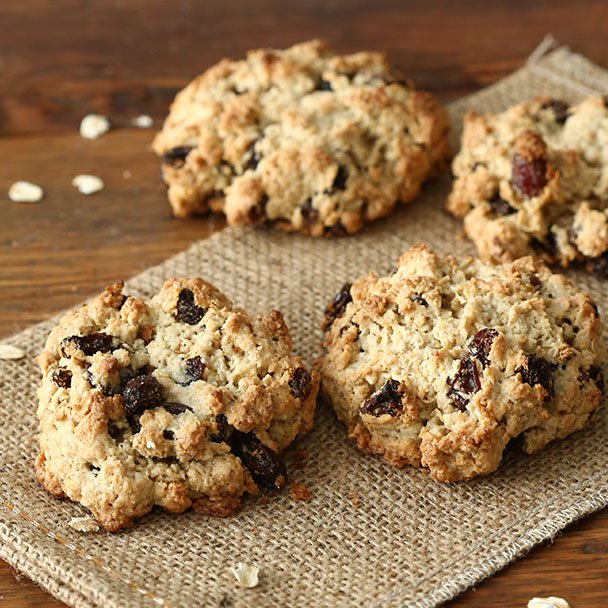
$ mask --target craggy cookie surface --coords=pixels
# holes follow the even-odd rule
[[[40,452],[36,465],[38,478],[47,490],[57,496],[66,496],[88,508],[106,529],[112,531],[125,527],[157,505],[171,512],[189,509],[225,516],[237,509],[244,493],[257,494],[258,486],[281,487],[287,479],[281,453],[297,436],[312,426],[318,382],[315,374],[309,374],[298,357],[290,356],[291,340],[281,314],[276,311],[251,319],[211,285],[200,279],[171,279],[149,303],[132,296],[124,297],[120,283],[107,288],[100,296],[77,311],[67,313],[51,333],[38,360],[44,375],[39,390]]]
[[[570,107],[562,101],[546,98],[539,99],[517,105],[498,115],[478,115],[472,112],[465,117],[462,148],[452,164],[455,181],[446,206],[455,216],[464,218],[465,231],[475,244],[482,259],[493,262],[510,261],[524,255],[539,254],[548,262],[567,266],[573,262],[585,262],[588,268],[608,278],[608,109],[606,99],[589,98],[577,106]]]
[[[563,276],[553,274],[540,262],[530,257],[492,268],[471,257],[459,264],[451,257],[441,259],[423,244],[404,252],[393,275],[379,278],[371,274],[343,287],[326,309],[326,353],[317,363],[321,376],[322,388],[351,437],[362,450],[383,454],[388,461],[400,466],[406,464],[428,468],[432,477],[444,481],[462,480],[493,471],[499,466],[504,448],[511,439],[520,436],[523,450],[531,454],[555,438],[562,438],[586,425],[601,399],[603,387],[602,368],[606,358],[597,309],[589,296],[575,289]]]
[[[344,56],[333,55],[323,43],[315,40],[283,50],[264,49],[250,52],[244,61],[222,61],[197,78],[177,95],[163,128],[154,141],[154,151],[163,158],[162,170],[173,212],[180,217],[212,211],[224,212],[230,224],[270,222],[287,231],[295,230],[316,236],[357,232],[365,223],[387,214],[398,201],[407,202],[416,197],[427,176],[445,165],[448,153],[446,112],[430,94],[417,91],[390,67],[382,54],[365,52]]]

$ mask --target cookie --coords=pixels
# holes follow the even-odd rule
[[[229,224],[271,223],[287,231],[297,231],[314,236],[350,234],[360,230],[364,224],[387,214],[399,202],[409,202],[417,196],[424,181],[447,163],[447,114],[432,95],[419,91],[389,66],[383,54],[364,52],[344,56],[334,55],[322,41],[314,40],[283,50],[263,49],[249,52],[246,59],[238,61],[223,60],[202,74],[177,95],[163,129],[154,139],[153,149],[162,159],[162,173],[175,216],[184,217],[211,211],[224,213]]]
[[[585,426],[600,403],[603,389],[602,370],[606,357],[598,311],[592,300],[561,275],[551,273],[540,260],[530,257],[492,267],[470,257],[459,264],[453,257],[440,258],[424,245],[413,246],[400,257],[396,271],[387,277],[365,276],[343,287],[326,308],[324,356],[317,361],[323,391],[360,450],[380,454],[396,466],[409,465],[426,468],[434,479],[447,482],[468,479],[494,471],[499,466],[505,446],[515,437],[528,454]]]
[[[565,267],[573,263],[582,264],[608,279],[608,109],[606,100],[590,97],[578,105],[570,107],[564,102],[548,98],[538,98],[533,101],[517,105],[500,114],[479,115],[471,112],[465,118],[461,150],[453,162],[454,184],[447,202],[448,211],[463,219],[465,231],[485,261],[497,263],[514,260],[521,256],[533,254],[542,256],[547,262]]]
[[[50,334],[38,361],[43,374],[39,389],[40,451],[36,464],[37,478],[52,495],[68,498],[85,506],[108,532],[126,528],[157,505],[172,513],[190,509],[223,517],[237,510],[245,493],[256,494],[261,487],[282,487],[287,481],[282,451],[299,435],[312,427],[318,383],[317,374],[308,372],[299,357],[290,355],[291,339],[281,314],[275,310],[263,316],[251,318],[211,285],[198,278],[170,279],[149,302],[122,294],[122,283],[110,286],[92,302],[64,316]]]

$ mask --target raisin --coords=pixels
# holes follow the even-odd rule
[[[224,442],[228,442],[231,436],[234,429],[227,421],[225,415],[221,414],[216,416],[216,423],[218,432],[210,437],[211,441],[218,443]]]
[[[206,364],[202,360],[200,356],[196,356],[186,360],[185,366],[187,375],[191,378],[191,382],[202,379],[204,372],[206,368]]]
[[[282,456],[265,445],[252,433],[243,433],[235,430],[230,439],[231,450],[241,459],[243,464],[250,472],[254,480],[258,485],[269,488],[273,487],[280,488],[284,486],[287,480],[286,466]]]
[[[539,289],[542,287],[542,282],[538,276],[534,273],[530,273],[529,275],[529,279],[530,283],[534,288]]]
[[[307,370],[302,367],[298,367],[294,371],[291,378],[288,383],[292,394],[295,398],[306,399],[310,394],[312,383],[311,377]]]
[[[150,375],[139,376],[127,382],[126,386],[123,392],[123,396],[125,407],[130,414],[140,413],[145,410],[156,407],[162,404],[163,398],[163,387],[156,378]]]
[[[598,389],[602,392],[604,391],[604,379],[602,370],[600,366],[594,364],[589,367],[588,374],[590,378],[594,381]]]
[[[536,158],[526,159],[517,152],[513,154],[512,163],[512,184],[520,193],[524,198],[531,198],[540,194],[543,190],[547,183],[547,163],[545,158]]]
[[[603,279],[608,279],[608,252],[605,252],[599,256],[593,258],[589,258],[587,265],[589,270],[593,272],[599,276]]]
[[[141,425],[138,417],[130,417],[127,419],[132,433],[134,435],[140,432],[141,428]]]
[[[251,223],[258,223],[262,221],[266,216],[266,206],[268,202],[269,198],[266,194],[263,194],[257,204],[251,207],[248,211],[248,218]]]
[[[193,411],[191,407],[184,404],[173,402],[163,403],[162,406],[165,410],[174,415],[178,415],[187,411]]]
[[[489,328],[483,328],[476,333],[471,339],[468,344],[468,350],[470,355],[479,360],[484,369],[489,363],[489,355],[494,339],[497,337],[498,333],[495,329]]]
[[[352,302],[352,297],[350,291],[352,284],[348,283],[345,283],[326,308],[322,327],[326,332],[330,328],[334,321],[343,314],[348,303]]]
[[[378,390],[369,396],[363,403],[360,408],[360,413],[371,415],[377,417],[384,415],[397,416],[402,409],[401,397],[399,393],[400,385],[398,380],[390,379]]]
[[[500,216],[505,216],[510,215],[516,213],[516,210],[505,200],[500,197],[498,193],[496,193],[493,198],[488,201],[490,206],[493,213]]]
[[[594,314],[596,318],[599,318],[600,316],[599,309],[596,303],[592,302],[591,305],[594,311]]]
[[[552,109],[555,116],[555,122],[561,125],[565,124],[565,123],[570,116],[569,110],[569,106],[564,100],[553,99],[549,101],[544,103],[543,103],[542,107]]]
[[[333,181],[331,187],[325,190],[325,194],[332,195],[339,191],[342,191],[346,189],[346,183],[348,175],[346,168],[342,165],[339,165],[337,170]]]
[[[467,357],[463,357],[460,362],[458,370],[453,380],[448,377],[447,382],[449,386],[447,396],[455,407],[462,411],[466,411],[466,406],[469,401],[469,395],[476,393],[481,389],[481,385],[477,368],[474,360]]]
[[[96,332],[85,336],[73,336],[63,339],[59,348],[61,356],[69,357],[75,350],[81,350],[86,356],[90,356],[98,352],[104,353],[110,351],[112,347],[113,336],[103,333]]]
[[[189,153],[192,151],[193,147],[191,146],[179,146],[171,149],[164,153],[162,157],[163,162],[168,165],[179,168],[183,166]]]
[[[333,91],[333,89],[330,82],[321,77],[317,82],[314,90],[317,91]]]
[[[173,431],[166,429],[164,430],[163,431],[163,438],[167,440],[172,440],[174,439],[174,435]]]
[[[325,228],[325,234],[336,236],[346,236],[347,232],[345,228],[342,223],[339,221],[334,224]]]
[[[188,289],[183,289],[179,295],[177,305],[177,312],[176,316],[177,320],[192,325],[197,324],[203,317],[207,310],[196,305],[193,292]]]
[[[417,292],[411,295],[410,296],[410,300],[413,302],[418,303],[425,307],[428,307],[428,302],[423,298],[421,294]]]
[[[300,207],[301,215],[305,222],[310,224],[315,223],[318,219],[319,215],[317,210],[312,206],[312,199],[309,197]]]
[[[523,382],[531,386],[540,385],[546,390],[547,394],[546,399],[551,399],[554,394],[554,383],[551,364],[545,359],[539,355],[531,354],[526,356],[526,361],[524,366],[516,369],[515,372],[520,374]]]
[[[255,170],[257,167],[261,159],[261,155],[256,151],[255,147],[258,140],[254,140],[249,146],[246,152],[249,155],[243,166],[245,171],[248,170]]]
[[[71,384],[72,374],[70,370],[64,368],[60,368],[52,374],[52,381],[58,386],[62,388],[70,388]]]
[[[120,301],[117,306],[117,310],[121,310],[128,298],[129,297],[123,294]]]

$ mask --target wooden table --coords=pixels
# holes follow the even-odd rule
[[[103,285],[145,269],[223,226],[219,218],[179,221],[171,218],[158,175],[158,162],[148,150],[153,131],[129,128],[130,119],[142,113],[151,114],[158,125],[176,91],[198,72],[224,56],[240,57],[247,49],[264,45],[282,47],[316,36],[329,40],[338,52],[380,48],[422,88],[429,89],[447,101],[476,90],[518,68],[547,32],[599,63],[608,66],[608,9],[605,0],[504,2],[474,1],[309,0],[301,3],[267,0],[83,2],[72,0],[3,0],[0,10],[0,336],[9,335],[97,292]],[[523,607],[532,595],[553,594],[568,598],[574,608],[596,607],[608,604],[608,513],[603,512],[571,527],[551,545],[540,548],[450,604],[455,607]],[[4,608],[62,606],[34,584],[0,562],[0,605]],[[77,135],[80,118],[91,111],[106,114],[117,128],[97,141],[85,141]],[[8,186],[19,178],[42,184],[47,194],[39,205],[15,204],[7,199]],[[105,179],[106,191],[89,198],[79,194],[69,183],[77,173],[93,173]]]

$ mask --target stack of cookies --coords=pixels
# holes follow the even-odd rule
[[[44,375],[39,390],[40,450],[36,465],[38,479],[51,494],[81,503],[109,532],[127,527],[157,505],[172,513],[191,509],[223,517],[237,511],[245,495],[284,487],[288,477],[283,453],[300,434],[311,431],[318,394],[328,401],[361,451],[382,454],[391,464],[424,467],[433,478],[448,483],[494,472],[509,442],[530,453],[585,426],[601,402],[606,355],[598,309],[589,296],[544,264],[578,265],[608,277],[608,110],[603,99],[589,99],[574,108],[552,98],[526,101],[497,116],[466,116],[461,149],[453,161],[454,182],[446,206],[458,218],[484,260],[441,258],[421,243],[403,253],[391,275],[352,277],[319,313],[324,352],[309,368],[291,349],[291,336],[279,311],[252,317],[202,278],[172,278],[149,301],[123,294],[122,284],[112,285],[90,303],[62,317],[38,359]],[[221,61],[180,91],[154,144],[174,214],[179,217],[223,212],[229,224],[263,224],[302,234],[313,249],[316,237],[347,238],[403,203],[414,203],[425,181],[447,169],[450,160],[447,113],[432,95],[418,91],[377,52],[338,56],[317,40],[282,50],[251,51],[243,61]]]

